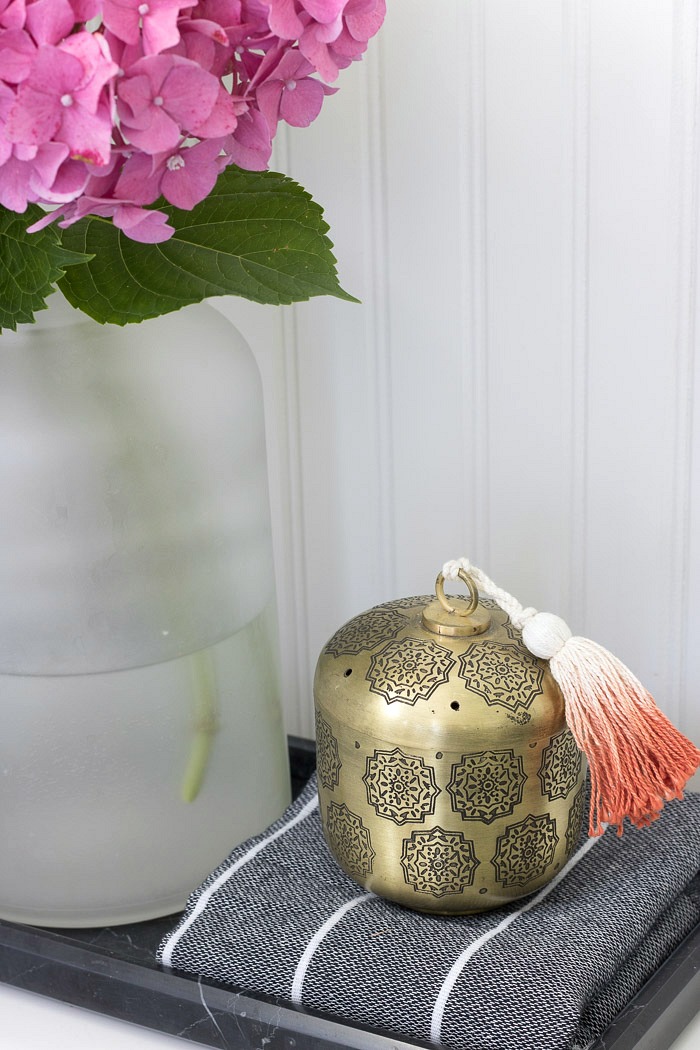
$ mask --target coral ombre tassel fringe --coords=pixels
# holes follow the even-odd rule
[[[620,835],[625,815],[638,827],[646,826],[658,816],[666,800],[682,797],[684,785],[700,764],[700,752],[662,713],[649,693],[625,665],[597,643],[581,637],[572,637],[550,661],[550,669],[565,699],[567,723],[578,746],[588,758],[592,788],[589,827],[589,835],[600,835],[604,824],[616,825]]]
[[[492,597],[521,631],[524,644],[534,656],[546,660],[564,698],[566,721],[577,745],[588,760],[592,790],[589,820],[589,835],[600,835],[606,825],[616,825],[620,836],[626,815],[638,827],[646,826],[658,816],[666,800],[682,797],[683,788],[700,764],[700,750],[671,724],[633,673],[605,648],[583,637],[573,637],[566,623],[558,616],[523,607],[512,595],[498,587],[483,571],[463,558],[444,563],[443,577],[456,580],[461,572],[469,574],[482,592]]]

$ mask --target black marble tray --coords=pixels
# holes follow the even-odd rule
[[[203,1045],[228,1050],[404,1050],[429,1043],[408,1043],[403,1037],[351,1025],[339,1019],[293,1007],[285,1001],[244,994],[212,981],[173,974],[157,966],[154,953],[163,936],[173,928],[177,915],[143,923],[93,930],[49,930],[0,921],[0,981],[129,1021]],[[700,924],[630,1003],[591,1050],[666,1050],[700,1008]],[[289,739],[293,789],[297,795],[315,766],[314,746],[309,740]]]

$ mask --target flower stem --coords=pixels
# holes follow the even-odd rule
[[[199,794],[207,768],[214,738],[219,728],[216,699],[217,695],[216,675],[211,651],[206,649],[193,653],[189,658],[193,690],[194,708],[194,738],[191,745],[190,752],[181,787],[181,798],[186,803],[192,803]]]

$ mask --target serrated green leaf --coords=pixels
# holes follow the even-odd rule
[[[176,232],[170,240],[154,245],[138,244],[122,234],[112,223],[98,218],[85,218],[64,232],[63,244],[92,256],[88,263],[71,269],[59,283],[69,302],[100,322],[125,324],[164,314],[212,296],[238,295],[256,302],[276,305],[289,304],[325,294],[356,302],[339,284],[322,210],[302,188],[286,176],[272,172],[255,173],[231,167],[222,172],[212,193],[191,211],[162,206]]]
[[[0,329],[15,330],[18,323],[31,323],[35,320],[34,313],[45,308],[45,300],[68,267],[87,263],[89,256],[62,246],[60,232],[51,226],[34,233],[27,233],[27,228],[46,214],[37,205],[30,205],[25,213],[18,214],[0,207]]]

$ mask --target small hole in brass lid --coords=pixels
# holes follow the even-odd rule
[[[444,591],[444,574],[439,572],[435,585],[436,601],[432,602],[422,611],[422,625],[431,632],[447,636],[471,636],[481,634],[488,630],[491,620],[489,612],[479,604],[478,590],[471,576],[465,570],[460,569],[458,576],[468,587],[470,594],[469,601],[460,598],[446,597]]]

